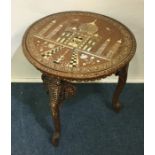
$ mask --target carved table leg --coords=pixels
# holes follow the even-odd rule
[[[57,144],[58,146],[58,143],[60,135],[60,129],[61,131],[60,127],[61,129],[60,124],[59,109],[60,99],[61,89],[62,85],[61,87],[61,81],[58,79],[52,79],[52,81],[48,81],[48,88],[50,99],[50,104],[51,112],[53,120],[53,121],[55,128],[54,133],[52,137],[52,144],[56,146]]]
[[[47,76],[43,74],[42,77],[43,82],[45,86],[49,93],[50,99],[50,104],[51,112],[55,129],[52,138],[52,144],[57,147],[60,136],[61,128],[60,122],[59,109],[61,104],[62,106],[62,102],[69,97],[75,94],[75,87],[71,84],[69,83],[56,78],[50,77]]]
[[[127,64],[126,66],[125,66],[116,73],[116,75],[118,75],[119,76],[118,83],[116,87],[115,91],[113,95],[112,102],[113,107],[116,112],[119,112],[121,108],[121,103],[120,105],[119,97],[126,83],[127,78],[128,66]]]

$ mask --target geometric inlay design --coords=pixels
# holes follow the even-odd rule
[[[45,70],[49,72],[55,71],[60,72],[64,72],[68,77],[72,76],[87,76],[97,74],[96,72],[103,71],[115,67],[121,63],[126,61],[132,57],[135,51],[135,45],[134,38],[130,31],[123,25],[116,21],[108,17],[93,13],[77,12],[66,12],[52,15],[43,18],[32,25],[28,30],[25,35],[24,45],[26,54],[37,67],[37,68],[42,67],[41,70]]]

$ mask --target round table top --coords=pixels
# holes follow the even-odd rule
[[[133,56],[135,52],[136,48],[136,43],[135,39],[133,35],[128,28],[119,22],[109,17],[95,13],[85,12],[72,11],[70,12],[63,12],[50,15],[43,18],[39,20],[30,26],[26,32],[23,38],[23,48],[25,55],[32,64],[38,69],[43,72],[48,74],[66,79],[79,80],[85,80],[101,78],[114,73],[129,62]]]

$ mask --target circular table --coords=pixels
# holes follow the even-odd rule
[[[136,42],[134,36],[128,28],[121,23],[107,16],[89,12],[72,11],[70,12],[63,12],[50,15],[39,20],[32,24],[25,33],[22,44],[24,53],[27,58],[36,68],[42,72],[42,79],[46,89],[49,94],[50,98],[51,112],[55,127],[55,130],[52,139],[53,144],[57,146],[60,135],[60,128],[59,107],[64,100],[75,94],[75,88],[73,84],[74,81],[82,82],[105,78],[110,75],[114,74],[119,76],[118,83],[112,99],[112,104],[116,112],[119,111],[121,106],[119,100],[120,94],[126,82],[128,66],[130,61],[134,55],[136,50]]]

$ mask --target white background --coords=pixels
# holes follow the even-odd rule
[[[13,0],[12,3],[12,27],[11,25],[12,31],[11,37],[12,45],[12,81],[17,82],[40,82],[40,72],[35,69],[25,58],[22,53],[21,42],[24,32],[29,25],[40,18],[53,13],[58,12],[72,10],[79,10],[95,12],[102,14],[107,15],[116,19],[128,26],[135,35],[137,42],[137,51],[135,56],[130,64],[128,82],[143,82],[144,70],[144,65],[143,57],[144,59],[143,32],[143,0],[116,0],[118,1],[112,0],[77,0],[79,1],[71,0]],[[114,82],[117,80],[113,77],[104,80],[104,82]]]

